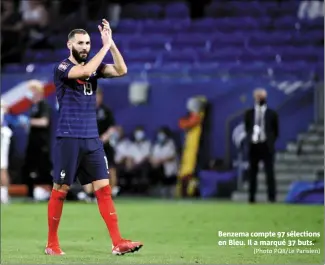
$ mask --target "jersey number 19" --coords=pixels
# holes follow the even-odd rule
[[[84,84],[84,95],[88,95],[86,96],[91,95],[93,94],[92,84],[87,82],[87,83]]]

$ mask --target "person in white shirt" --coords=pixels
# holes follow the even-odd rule
[[[156,137],[156,141],[152,149],[150,157],[150,163],[152,168],[151,175],[151,182],[153,185],[164,186],[160,190],[161,194],[165,197],[172,197],[174,188],[176,184],[176,177],[178,169],[178,163],[177,152],[175,143],[171,137],[171,131],[166,127],[161,127],[158,132]]]
[[[149,139],[147,139],[145,132],[143,127],[139,126],[134,130],[133,135],[134,141],[130,144],[129,149],[129,155],[126,161],[126,170],[129,174],[129,182],[131,190],[137,193],[142,193],[147,192],[148,188],[148,183],[149,179],[148,176],[150,168],[149,166],[149,162],[151,147],[151,143]]]
[[[12,131],[11,130],[7,125],[4,116],[7,111],[7,108],[3,100],[1,98],[1,164],[1,203],[5,204],[9,203],[9,195],[8,191],[9,181],[8,165],[9,155],[9,149],[12,135]]]
[[[125,167],[126,162],[129,157],[129,149],[131,145],[131,141],[125,136],[123,128],[119,126],[117,126],[114,135],[113,133],[110,139],[110,144],[114,147],[115,151],[115,155],[114,159],[116,164],[120,167]]]

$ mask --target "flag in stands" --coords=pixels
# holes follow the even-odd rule
[[[55,92],[55,87],[53,83],[44,83],[38,80],[27,80],[29,81],[24,81],[18,84],[6,92],[2,95],[2,99],[8,107],[9,113],[14,114],[20,114],[26,112],[32,104],[33,91],[36,89],[44,89],[44,96],[46,97],[50,95]]]

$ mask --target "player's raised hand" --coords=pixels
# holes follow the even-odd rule
[[[109,23],[106,19],[102,19],[102,21],[103,29],[108,31],[111,36],[112,36],[112,31],[110,27]]]
[[[110,32],[100,25],[99,24],[98,28],[100,32],[102,40],[103,46],[108,47],[106,48],[110,48],[112,43],[112,38]]]

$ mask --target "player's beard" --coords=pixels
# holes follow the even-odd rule
[[[86,56],[80,56],[82,55],[80,54],[84,52],[79,52],[73,47],[72,48],[72,54],[75,59],[78,63],[82,63],[87,61],[88,56],[88,52],[85,52],[86,54]]]

